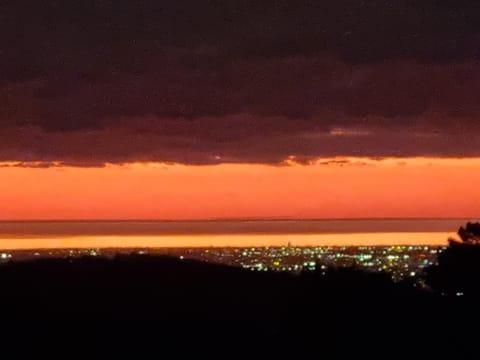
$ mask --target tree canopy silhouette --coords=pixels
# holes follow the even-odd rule
[[[480,241],[480,223],[475,223],[467,222],[465,229],[464,227],[460,227],[458,231],[458,234],[463,242],[465,243],[474,244],[478,244]]]
[[[449,240],[449,247],[439,255],[437,265],[430,267],[426,270],[426,280],[428,285],[434,290],[446,295],[463,296],[463,295],[474,296],[480,296],[480,223],[472,223],[468,222],[465,227],[460,227],[457,233],[462,241],[451,238]]]

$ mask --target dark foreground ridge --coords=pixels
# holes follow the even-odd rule
[[[80,355],[86,358],[183,358],[190,356],[197,358],[299,358],[304,355],[313,358],[388,358],[394,355],[410,359],[426,356],[430,359],[448,355],[465,359],[469,352],[476,350],[478,331],[468,330],[478,326],[477,296],[451,296],[432,291],[420,290],[406,283],[393,283],[387,275],[367,273],[351,269],[330,271],[325,275],[313,272],[300,274],[251,272],[241,269],[165,257],[133,255],[112,258],[93,258],[42,260],[6,264],[0,267],[1,352],[18,358],[39,354],[59,354],[64,358]]]

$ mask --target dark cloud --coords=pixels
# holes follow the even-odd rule
[[[284,1],[191,1],[115,0],[56,1],[8,0],[0,3],[0,159],[22,164],[29,162],[49,166],[63,163],[85,166],[102,166],[105,162],[158,161],[204,164],[223,162],[245,162],[282,163],[292,155],[305,164],[315,157],[338,155],[387,156],[429,155],[436,156],[478,156],[480,132],[480,62],[480,4],[476,1]]]

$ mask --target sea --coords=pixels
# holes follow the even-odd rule
[[[457,237],[456,233],[459,227],[470,221],[478,221],[478,219],[467,218],[463,219],[333,219],[311,220],[220,220],[194,221],[0,221],[0,250],[90,248],[171,248],[194,247],[226,247],[320,246],[375,246],[398,245],[447,245],[448,239]]]

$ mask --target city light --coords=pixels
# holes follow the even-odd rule
[[[112,256],[124,254],[151,255],[166,255],[178,258],[180,260],[190,259],[244,268],[253,271],[283,271],[297,273],[304,271],[312,271],[321,270],[323,275],[327,269],[346,268],[355,268],[367,271],[388,273],[396,281],[421,274],[424,268],[436,264],[437,255],[446,247],[430,246],[326,246],[309,247],[291,246],[276,247],[223,247],[193,248],[118,248],[66,249],[32,250],[14,250],[0,254],[0,262],[8,262],[14,260],[23,260],[35,257],[58,258],[67,258],[91,256]]]

